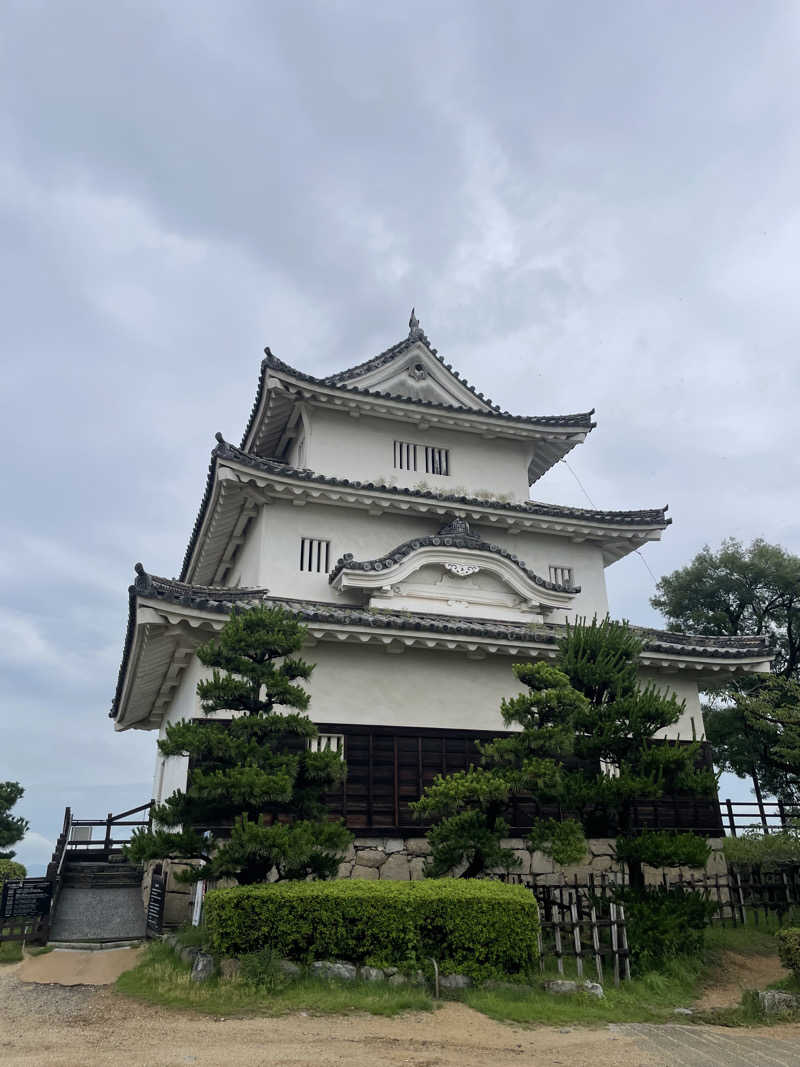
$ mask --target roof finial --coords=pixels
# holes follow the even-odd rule
[[[409,321],[409,339],[424,339],[424,331],[421,329],[419,321],[415,314],[415,308],[412,306],[411,315]]]

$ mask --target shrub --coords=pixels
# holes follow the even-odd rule
[[[523,887],[482,880],[437,879],[414,882],[375,882],[360,880],[285,883],[214,890],[205,898],[205,922],[212,951],[220,955],[240,956],[267,948],[273,955],[308,962],[314,959],[337,958],[357,963],[414,968],[434,956],[443,973],[463,973],[476,978],[529,973],[537,958],[538,909],[533,894]]]
[[[14,879],[25,879],[27,872],[25,866],[18,862],[8,859],[0,859],[0,886],[6,881]]]
[[[705,839],[692,833],[681,833],[673,831],[652,831],[645,829],[635,836],[627,837],[619,836],[616,843],[616,858],[628,864],[634,861],[657,868],[683,866],[696,867],[704,867],[712,851]]]
[[[723,844],[724,854],[729,862],[744,865],[758,866],[766,870],[774,869],[784,864],[800,864],[800,823],[795,823],[783,830],[767,834],[755,829],[746,830],[739,838],[726,837]]]
[[[702,894],[676,886],[668,887],[661,886],[643,889],[617,889],[616,900],[624,905],[627,934],[632,963],[641,971],[660,968],[669,959],[683,955],[699,955],[703,950],[705,930],[715,909],[715,905],[704,898]]]
[[[778,943],[778,952],[782,964],[793,971],[795,977],[800,981],[800,927],[787,928],[777,931],[776,936]]]

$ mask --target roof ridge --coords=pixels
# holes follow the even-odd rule
[[[299,380],[381,400],[389,400],[467,415],[494,418],[501,418],[523,423],[546,425],[576,425],[589,430],[594,428],[596,423],[591,422],[591,416],[595,414],[595,407],[587,411],[570,413],[563,415],[515,415],[499,408],[481,394],[469,387],[477,397],[490,406],[490,410],[484,411],[459,405],[439,403],[421,398],[415,398],[343,384],[303,372],[281,360],[266,349],[267,354],[262,362],[262,380],[264,368],[269,367],[291,374]],[[249,424],[243,441],[251,429]],[[467,382],[459,378],[462,384],[469,386]],[[260,398],[260,392],[257,399],[256,407]],[[445,364],[446,369],[451,369],[449,365]]]

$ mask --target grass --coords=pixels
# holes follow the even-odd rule
[[[481,989],[469,990],[463,999],[470,1007],[497,1020],[523,1024],[554,1025],[575,1024],[594,1025],[615,1022],[654,1022],[675,1021],[674,1008],[691,1006],[703,968],[701,960],[673,960],[663,972],[645,974],[615,987],[608,979],[604,984],[605,997],[598,998],[586,993],[554,995],[537,988],[534,992],[524,991]],[[584,976],[595,981],[597,977],[587,969]]]
[[[537,990],[533,993],[508,990],[470,990],[463,998],[469,1006],[497,1020],[532,1025],[592,1025],[616,1022],[676,1022],[675,1008],[689,1008],[706,987],[718,978],[726,951],[755,956],[778,956],[774,933],[779,927],[776,919],[765,923],[763,917],[757,926],[751,916],[745,925],[734,927],[713,926],[706,931],[706,946],[703,958],[684,957],[671,961],[662,971],[640,975],[616,988],[608,977],[604,983],[605,997],[600,999],[585,993],[557,996]],[[775,1017],[764,1019],[755,996],[746,996],[738,1007],[706,1013],[695,1012],[693,1016],[680,1017],[681,1021],[712,1022],[721,1025],[754,1025],[775,1021]],[[774,987],[793,992],[795,979],[785,979]],[[587,966],[585,976],[593,980],[595,976]],[[575,973],[567,973],[563,977],[574,978]],[[554,972],[544,977],[558,977]]]
[[[751,919],[746,925],[734,927],[715,926],[707,931],[705,957],[675,959],[660,972],[642,974],[616,988],[607,972],[602,1000],[583,992],[571,995],[552,995],[539,988],[471,989],[458,997],[471,1008],[499,1021],[525,1025],[600,1025],[631,1022],[709,1022],[732,1026],[761,1024],[786,1020],[786,1016],[763,1018],[755,995],[745,995],[738,1007],[676,1018],[675,1008],[690,1007],[705,987],[719,977],[725,951],[754,956],[777,956],[774,934],[778,922],[755,924]],[[379,983],[341,983],[311,979],[258,982],[212,979],[205,983],[190,982],[190,968],[164,943],[151,944],[139,966],[119,977],[116,988],[122,994],[163,1006],[223,1016],[278,1015],[300,1011],[322,1014],[362,1012],[389,1016],[411,1010],[432,1010],[434,1002],[425,990],[409,987],[394,987]],[[789,992],[800,992],[800,981],[789,977],[774,985]],[[594,980],[593,968],[587,966],[585,977]],[[554,969],[543,977],[559,977]],[[189,931],[187,937],[193,941],[198,935]],[[575,978],[568,970],[564,977]]]
[[[23,957],[21,941],[2,941],[0,944],[0,964],[9,964],[19,962]]]
[[[344,1014],[359,1012],[389,1016],[412,1010],[431,1010],[434,1003],[425,990],[409,987],[395,987],[379,983],[342,983],[306,978],[284,983],[272,989],[239,979],[222,980],[213,978],[201,984],[190,981],[190,969],[167,945],[156,943],[148,947],[143,959],[136,968],[121,975],[116,984],[117,991],[133,998],[162,1006],[224,1016],[279,1015],[303,1010],[317,1014]]]

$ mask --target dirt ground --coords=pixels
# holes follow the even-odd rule
[[[17,968],[17,978],[22,981],[44,984],[58,984],[64,986],[97,985],[111,985],[124,972],[135,966],[143,952],[144,948],[122,948],[101,951],[59,950],[25,959]]]
[[[6,1067],[107,1067],[121,1062],[126,1067],[231,1066],[242,1067],[294,1067],[298,1065],[365,1067],[380,1065],[413,1065],[417,1067],[489,1067],[589,1063],[596,1067],[616,1067],[621,1064],[656,1066],[660,1061],[640,1052],[634,1039],[607,1031],[524,1030],[496,1023],[460,1004],[448,1003],[434,1013],[412,1013],[391,1019],[371,1016],[304,1016],[228,1020],[161,1010],[122,999],[107,988],[87,993],[84,1013],[65,1022],[49,1021],[37,1027],[31,1017],[6,1018],[0,1006],[0,1061]]]
[[[596,1067],[692,1067],[699,1064],[800,1066],[800,1026],[780,1026],[752,1035],[709,1027],[653,1026],[608,1026],[595,1029],[546,1027],[530,1029],[497,1023],[459,1003],[446,1003],[433,1013],[411,1013],[391,1019],[371,1016],[310,1016],[304,1013],[278,1018],[228,1019],[194,1015],[141,1005],[117,994],[111,986],[46,984],[19,980],[31,961],[0,969],[0,1062],[5,1067],[173,1067],[192,1064],[202,1067],[341,1067],[411,1066],[422,1067],[540,1067],[584,1063]]]
[[[718,977],[713,986],[707,988],[695,1006],[700,1010],[709,1010],[736,1006],[740,1002],[743,992],[748,989],[764,989],[772,983],[788,976],[788,971],[783,968],[777,957],[744,955],[728,951],[724,953],[722,965]]]

